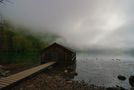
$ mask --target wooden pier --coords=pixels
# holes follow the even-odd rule
[[[54,65],[56,62],[50,62],[43,64],[36,67],[30,68],[32,69],[25,70],[16,74],[6,77],[0,79],[0,90],[5,88],[9,86],[22,80],[30,76],[39,72],[44,69],[45,69],[50,66]]]

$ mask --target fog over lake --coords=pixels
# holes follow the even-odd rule
[[[128,78],[130,75],[134,75],[134,0],[11,0],[12,3],[8,3],[0,7],[0,14],[9,21],[16,27],[23,26],[30,29],[32,33],[33,31],[37,36],[42,36],[46,33],[50,33],[59,37],[54,41],[70,47],[77,51],[77,64],[76,62],[78,75],[74,78],[77,80],[81,80],[88,81],[96,85],[113,86],[120,85],[118,86],[129,87]],[[127,80],[122,82],[117,79],[117,75],[123,75],[127,77]],[[45,39],[46,38],[40,38]]]
[[[83,80],[92,84],[103,86],[115,86],[117,85],[122,86],[128,88],[130,87],[128,80],[129,76],[134,75],[134,57],[129,55],[119,54],[117,55],[113,53],[114,54],[93,54],[86,52],[80,52],[78,53],[77,54],[77,66],[76,71],[78,72],[78,76],[75,77],[76,80]],[[124,81],[120,81],[117,77],[119,75],[123,75],[128,78]]]
[[[132,0],[79,0],[36,0],[38,1],[32,0],[11,0],[12,3],[6,3],[6,5],[1,6],[0,9],[0,13],[9,20],[16,25],[20,25],[25,26],[31,28],[31,31],[36,32],[38,32],[39,35],[47,32],[55,34],[61,37],[60,41],[58,38],[57,42],[63,43],[74,48],[81,49],[85,50],[91,48],[134,48],[134,41],[133,36],[134,32],[133,27],[134,29],[134,18],[133,20],[134,12],[134,1]]]

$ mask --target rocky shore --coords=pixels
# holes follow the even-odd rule
[[[51,68],[47,69],[40,73],[30,78],[24,80],[20,82],[15,84],[15,85],[9,87],[5,90],[125,90],[124,88],[120,87],[111,87],[107,88],[105,87],[92,85],[84,82],[85,81],[75,81],[73,80],[73,76],[77,75],[77,72],[72,71],[71,69],[65,68],[60,68],[54,67],[56,68]]]
[[[94,85],[89,85],[83,81],[74,81],[70,79],[70,80],[65,79],[64,76],[64,72],[65,71],[61,72],[62,70],[57,68],[56,69],[46,70],[45,71],[40,73],[40,74],[33,76],[35,77],[29,78],[28,79],[21,81],[23,82],[17,83],[17,84],[13,86],[8,88],[7,90],[9,89],[12,90],[105,90],[105,88],[103,87],[98,87]]]

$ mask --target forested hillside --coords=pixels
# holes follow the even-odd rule
[[[47,34],[44,34],[43,38],[44,38],[44,42],[43,39],[41,39],[42,38],[37,36],[39,35],[34,35],[28,30],[24,28],[20,27],[15,27],[7,22],[3,22],[5,23],[2,26],[1,24],[0,31],[0,60],[1,58],[0,63],[8,63],[21,62],[30,61],[34,61],[38,59],[39,61],[39,54],[41,49],[45,47],[51,42],[55,40],[56,36]]]

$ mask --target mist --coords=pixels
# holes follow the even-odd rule
[[[134,41],[133,37],[134,33],[133,27],[134,29],[134,14],[133,10],[134,6],[134,1],[132,0],[80,0],[10,0],[14,3],[11,4],[7,4],[1,7],[0,8],[0,12],[4,17],[8,18],[8,20],[17,25],[22,25],[31,28],[32,31],[41,34],[48,32],[57,35],[61,37],[61,39],[57,39],[57,42],[63,43],[82,50],[86,50],[92,48],[113,48],[124,49],[122,48],[129,49],[134,48]]]

